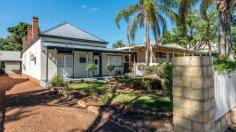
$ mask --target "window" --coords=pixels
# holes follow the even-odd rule
[[[80,63],[86,63],[86,58],[84,57],[80,57]]]
[[[59,67],[72,67],[73,65],[73,57],[70,55],[59,55],[57,61],[58,68]]]
[[[116,66],[122,66],[122,56],[116,56],[111,55],[107,56],[107,64],[114,64]]]
[[[73,65],[73,57],[70,55],[65,55],[65,61],[64,59],[65,63],[65,66],[68,67],[72,67]]]
[[[58,67],[64,67],[64,56],[60,56],[62,55],[58,56],[58,61],[57,59],[58,62],[57,63]]]
[[[160,52],[156,52],[156,58],[165,59],[166,57],[166,53]]]
[[[116,66],[122,66],[122,57],[120,56],[116,56]]]

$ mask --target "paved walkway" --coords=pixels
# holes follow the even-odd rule
[[[90,112],[85,109],[78,107],[73,100],[69,100],[63,97],[56,94],[49,90],[43,90],[29,80],[23,77],[17,76],[13,76],[11,77],[0,77],[0,83],[9,84],[11,88],[8,88],[6,106],[5,132],[69,132],[92,131],[101,131],[124,132],[128,130],[117,125],[109,121],[101,119],[94,114]]]

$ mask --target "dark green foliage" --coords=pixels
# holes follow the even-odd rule
[[[228,59],[226,58],[228,57],[224,57],[220,58],[217,58],[214,62],[214,67],[215,71],[220,72],[218,73],[223,72],[228,72],[232,71],[236,69],[236,61],[232,61]]]
[[[26,35],[27,31],[27,26],[29,25],[23,22],[21,22],[17,25],[12,27],[10,27],[6,30],[10,33],[9,34],[7,37],[0,39],[0,50],[3,50],[18,51],[22,50],[22,38]]]
[[[159,65],[163,68],[162,69],[159,74],[160,77],[165,79],[165,84],[168,89],[172,89],[172,67],[171,63],[162,63]]]
[[[120,48],[125,47],[125,45],[122,40],[118,40],[117,42],[112,44],[112,47],[115,48]]]
[[[113,64],[108,64],[107,67],[110,73],[110,76],[112,72],[115,68],[115,65]]]
[[[144,78],[123,78],[125,79],[121,79],[117,81],[123,84],[127,87],[137,90],[145,90],[152,89],[150,90],[158,89],[162,89],[161,81],[157,79],[146,78],[142,79]]]
[[[97,68],[95,64],[88,64],[86,70],[87,68],[87,72],[88,70],[91,74],[91,79],[93,75],[93,72],[95,72]]]
[[[203,47],[207,46],[208,41],[214,43],[218,42],[217,41],[217,22],[216,24],[217,18],[217,14],[216,10],[212,10],[206,14],[208,19],[208,21],[202,18],[201,14],[200,14],[199,10],[195,10],[197,11],[193,11],[193,13],[189,13],[186,17],[186,28],[187,34],[183,34],[181,30],[178,26],[173,28],[171,31],[166,31],[163,35],[161,39],[161,44],[177,43],[186,48],[193,48],[196,50],[200,49]]]
[[[53,77],[53,79],[51,81],[52,86],[55,87],[64,87],[65,86],[63,77],[59,76],[57,76]]]

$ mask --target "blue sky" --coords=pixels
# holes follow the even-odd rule
[[[24,22],[31,23],[31,16],[37,16],[40,18],[39,22],[40,30],[43,31],[47,29],[62,23],[66,22],[70,23],[87,31],[109,42],[109,46],[118,40],[122,40],[127,43],[126,34],[126,24],[124,23],[121,24],[121,29],[118,29],[115,24],[114,21],[115,14],[121,9],[131,4],[138,2],[138,0],[1,0],[0,9],[0,37],[4,37],[8,34],[6,30],[8,26],[13,26],[17,24],[21,21]],[[140,30],[137,34],[136,43],[143,43],[143,32]],[[170,21],[168,23],[169,27],[171,27]]]

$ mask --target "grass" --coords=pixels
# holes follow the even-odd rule
[[[112,98],[112,103],[117,104],[122,104],[130,106],[135,108],[140,109],[151,111],[160,112],[171,112],[172,110],[172,103],[170,97],[166,94],[149,93],[145,94],[125,93],[116,93],[113,99]],[[69,88],[84,93],[90,94],[97,95],[101,98],[106,98],[106,100],[110,98],[111,98],[112,95],[110,91],[110,85],[106,84],[107,83],[95,82],[82,82],[78,83],[73,83],[69,85]]]
[[[122,104],[130,106],[135,108],[140,109],[151,111],[160,112],[171,112],[172,110],[172,104],[170,98],[166,95],[154,94],[156,93],[150,94],[133,94],[135,93],[129,94],[125,93],[121,93],[115,97],[112,102],[118,104]]]
[[[73,83],[69,84],[69,89],[77,90],[78,91],[82,93],[91,94],[103,94],[107,92],[110,88],[110,85],[100,82],[81,82],[79,83]]]

